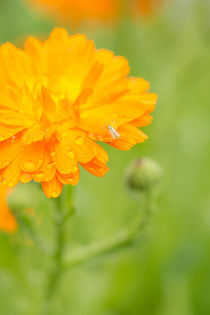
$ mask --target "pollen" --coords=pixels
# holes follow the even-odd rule
[[[46,41],[42,42],[33,37],[29,37],[25,43],[24,49],[18,49],[9,42],[0,46],[0,101],[0,183],[6,186],[15,186],[18,182],[27,183],[32,180],[41,183],[44,192],[48,198],[56,198],[61,194],[63,184],[76,185],[79,180],[81,167],[96,176],[103,177],[109,169],[107,166],[108,156],[105,150],[99,145],[102,142],[121,150],[128,150],[135,144],[144,142],[148,137],[138,128],[149,125],[152,120],[151,114],[155,108],[157,95],[149,92],[150,86],[149,82],[141,78],[129,77],[130,69],[127,60],[123,57],[114,55],[111,51],[103,49],[96,50],[93,42],[81,34],[70,36],[65,29],[55,28]]]

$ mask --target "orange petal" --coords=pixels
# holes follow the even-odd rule
[[[30,126],[31,122],[26,116],[21,113],[19,113],[16,111],[14,111],[6,109],[0,108],[0,119],[1,123],[3,123],[9,125],[16,126],[14,127],[21,126],[19,127],[23,129],[27,127]]]
[[[80,175],[79,168],[78,171],[76,173],[68,174],[60,174],[58,171],[56,174],[57,177],[61,183],[66,184],[70,184],[74,186],[75,185],[79,182]]]
[[[17,137],[14,139],[9,139],[5,141],[0,142],[0,153],[1,151],[0,160],[0,170],[8,165],[16,158],[20,151],[21,145],[21,139]]]
[[[21,172],[20,165],[22,158],[22,157],[19,153],[19,156],[10,163],[6,168],[1,170],[0,173],[0,180],[3,185],[7,185],[9,187],[13,187],[19,183]]]
[[[0,141],[3,141],[8,139],[15,135],[23,129],[22,125],[21,127],[19,127],[11,126],[0,123]]]
[[[55,163],[56,169],[62,174],[68,174],[74,172],[76,172],[78,169],[77,160],[76,162],[74,151],[73,153],[72,148],[68,142],[66,142],[66,138],[64,138],[63,141],[58,141],[51,146],[51,156],[53,160]]]
[[[105,164],[109,159],[107,152],[98,144],[98,143],[94,142],[92,143],[95,157],[102,163]]]
[[[44,147],[44,143],[42,142],[35,142],[31,144],[24,147],[24,150],[22,154],[21,164],[20,166],[22,171],[28,173],[34,172],[39,169],[41,165],[43,162]]]
[[[39,169],[33,174],[33,178],[36,182],[40,182],[44,181],[48,182],[48,181],[52,180],[55,175],[56,169],[55,163],[52,159],[49,152],[48,151],[46,147],[44,153],[43,157],[43,161]]]
[[[157,94],[153,93],[145,93],[140,96],[140,101],[142,105],[145,105],[147,110],[151,108],[152,110],[154,109],[157,102],[158,98]]]
[[[62,191],[63,185],[57,178],[56,175],[51,181],[47,182],[42,182],[42,187],[45,194],[48,198],[56,198],[60,195]]]
[[[118,132],[120,136],[119,139],[115,139],[111,142],[109,142],[110,145],[118,149],[123,150],[128,150],[137,143],[141,143],[145,141],[145,140],[149,138],[140,130],[132,125],[128,124],[127,125],[123,125],[119,127]]]
[[[138,99],[134,100],[128,97],[123,97],[122,99],[115,102],[115,103],[95,108],[91,110],[82,112],[81,115],[80,128],[94,133],[105,137],[109,136],[109,131],[108,127],[111,126],[115,128],[121,125],[129,122],[139,117],[144,115],[145,109],[141,104]]]
[[[99,177],[103,177],[109,170],[109,169],[106,165],[102,163],[98,160],[96,159],[98,158],[94,158],[93,160],[86,164],[81,164],[84,169],[85,169],[92,174]]]
[[[148,91],[149,91],[150,87],[150,83],[144,79],[143,78],[139,78],[131,77],[127,80],[129,80],[129,87],[132,91],[133,94],[139,94],[139,95]]]
[[[70,144],[69,145],[67,144],[67,148],[68,148],[74,152],[76,160],[80,163],[86,163],[93,159],[94,155],[95,155],[94,148],[94,142],[90,139],[88,138],[84,132],[80,130],[75,129],[73,130],[69,130],[67,134],[66,133],[66,137],[65,141]]]
[[[55,28],[51,31],[48,41],[55,42],[62,42],[60,43],[67,41],[69,39],[69,35],[66,29],[64,28],[57,28],[59,27]]]
[[[31,143],[34,142],[40,141],[43,137],[43,132],[40,128],[39,125],[36,125],[32,127],[31,128],[26,130],[23,134],[22,139],[23,139],[23,143],[26,145]]]
[[[143,116],[142,117],[135,120],[130,123],[136,127],[143,127],[148,125],[151,124],[151,123],[153,119],[154,118],[150,115],[147,114]]]

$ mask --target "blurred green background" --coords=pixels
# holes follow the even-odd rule
[[[112,49],[115,53],[126,56],[130,62],[132,75],[144,77],[151,82],[152,92],[158,92],[159,98],[152,125],[144,129],[151,139],[127,152],[121,152],[106,146],[110,156],[110,172],[102,179],[95,177],[83,171],[76,190],[75,200],[77,212],[69,224],[67,234],[67,241],[69,249],[111,236],[122,228],[126,227],[140,210],[138,204],[126,190],[123,181],[124,170],[129,162],[135,157],[148,156],[157,160],[164,170],[164,174],[157,199],[157,212],[150,223],[150,230],[144,243],[92,261],[65,273],[55,298],[52,314],[91,315],[210,315],[210,196],[209,192],[210,152],[210,130],[209,126],[210,108],[210,4],[208,0],[174,0],[157,13],[153,19],[143,20],[132,20],[128,18],[119,21],[115,27],[102,26],[90,29],[82,27],[78,31],[84,32],[96,42],[96,46]],[[39,189],[29,184],[19,187],[16,197],[26,196],[29,206],[36,211],[17,213],[20,222],[19,231],[13,235],[0,234],[0,315],[30,315],[39,313],[45,282],[51,260],[36,244],[34,238],[42,237],[51,243],[53,236],[53,221],[50,204]],[[0,42],[11,41],[20,46],[29,34],[46,37],[57,22],[32,9],[20,0],[0,0]]]

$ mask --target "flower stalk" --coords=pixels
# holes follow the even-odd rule
[[[62,263],[63,258],[65,249],[65,229],[68,218],[74,213],[73,200],[73,190],[71,185],[65,187],[65,189],[62,195],[55,199],[53,199],[54,206],[55,222],[55,245],[54,252],[52,256],[52,268],[47,281],[47,286],[45,296],[44,306],[43,310],[43,314],[50,314],[51,312],[52,302],[56,292],[60,280],[63,272]]]
[[[88,246],[83,246],[73,251],[68,255],[65,258],[63,262],[63,268],[68,269],[75,267],[88,261],[96,257],[101,256],[108,253],[127,245],[132,244],[145,229],[151,216],[152,212],[152,195],[149,193],[145,193],[143,197],[144,197],[144,201],[143,212],[142,208],[138,215],[133,222],[128,228],[121,231],[112,237],[106,240],[100,241],[92,244]]]

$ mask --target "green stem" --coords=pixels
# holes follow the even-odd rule
[[[51,314],[51,310],[53,298],[57,289],[63,270],[62,265],[62,261],[65,249],[65,228],[67,220],[74,212],[72,200],[72,186],[66,186],[64,191],[62,195],[56,199],[53,199],[55,216],[55,245],[54,252],[52,256],[52,269],[49,275],[45,296],[44,306],[43,310],[43,314]]]
[[[147,225],[152,211],[150,210],[151,204],[151,195],[146,193],[145,194],[145,199],[143,213],[141,210],[138,216],[130,226],[126,229],[121,231],[114,236],[108,239],[103,241],[97,242],[86,247],[81,247],[73,251],[70,255],[65,258],[63,265],[66,268],[71,268],[88,261],[94,257],[100,256],[119,248],[125,245],[128,245],[134,241],[144,229]]]

